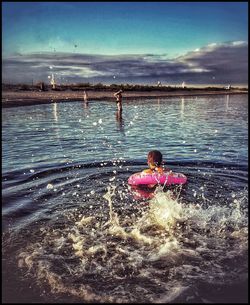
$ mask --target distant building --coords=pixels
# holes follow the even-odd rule
[[[186,86],[186,83],[184,81],[182,84],[182,85],[183,90]]]
[[[157,84],[158,87],[161,87],[162,85],[161,81],[158,81]]]
[[[229,86],[225,86],[224,89],[229,90],[231,89],[231,85],[227,85]]]

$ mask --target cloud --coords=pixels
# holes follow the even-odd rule
[[[188,83],[207,84],[217,83],[224,84],[247,84],[248,80],[248,43],[243,41],[235,41],[224,43],[212,43],[181,56],[174,59],[168,59],[166,55],[143,54],[139,55],[93,55],[89,54],[49,52],[25,54],[14,54],[11,56],[3,59],[3,82],[17,82],[48,81],[48,77],[53,72],[59,82],[83,82],[87,81],[91,82],[100,81],[104,83],[113,83],[115,79],[119,83],[123,82],[132,83],[140,82],[149,83],[155,83],[158,79],[163,82],[172,84],[184,81]]]
[[[208,77],[212,76],[216,78],[217,82],[224,83],[248,83],[248,43],[241,41],[232,42],[217,44],[213,43],[194,52],[190,52],[184,56],[182,56],[177,59],[178,61],[188,65],[193,68],[200,69],[207,72],[204,76]]]

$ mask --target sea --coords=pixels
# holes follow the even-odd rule
[[[54,102],[48,104],[11,107],[2,109],[2,302],[7,303],[234,303],[248,303],[248,94],[223,95],[124,100],[122,116],[116,110],[116,103],[109,101],[82,101]],[[147,168],[147,155],[150,150],[160,150],[163,156],[164,165],[173,171],[187,176],[187,184],[179,185],[133,188],[127,182],[130,175]]]

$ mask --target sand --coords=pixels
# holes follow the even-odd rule
[[[29,105],[59,102],[83,101],[83,91],[51,91],[11,91],[3,90],[2,93],[2,108]],[[156,90],[147,92],[145,91],[132,91],[123,93],[123,101],[132,100],[138,98],[145,98],[150,99],[150,98],[173,97],[194,96],[207,95],[244,94],[248,94],[248,91],[238,90],[240,89],[228,90],[219,90],[215,91],[209,90],[179,90],[171,92],[161,91]],[[94,91],[90,90],[92,91],[88,91],[88,99],[91,103],[91,101],[100,100],[115,101],[113,94],[116,92],[104,91],[106,90],[98,91]]]

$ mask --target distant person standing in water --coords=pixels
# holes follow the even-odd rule
[[[117,109],[121,116],[122,110],[122,94],[120,94],[124,91],[122,90],[120,90],[113,95],[115,96],[117,105]]]
[[[88,101],[88,95],[86,91],[84,90],[83,96],[85,104],[86,103],[87,105]]]

